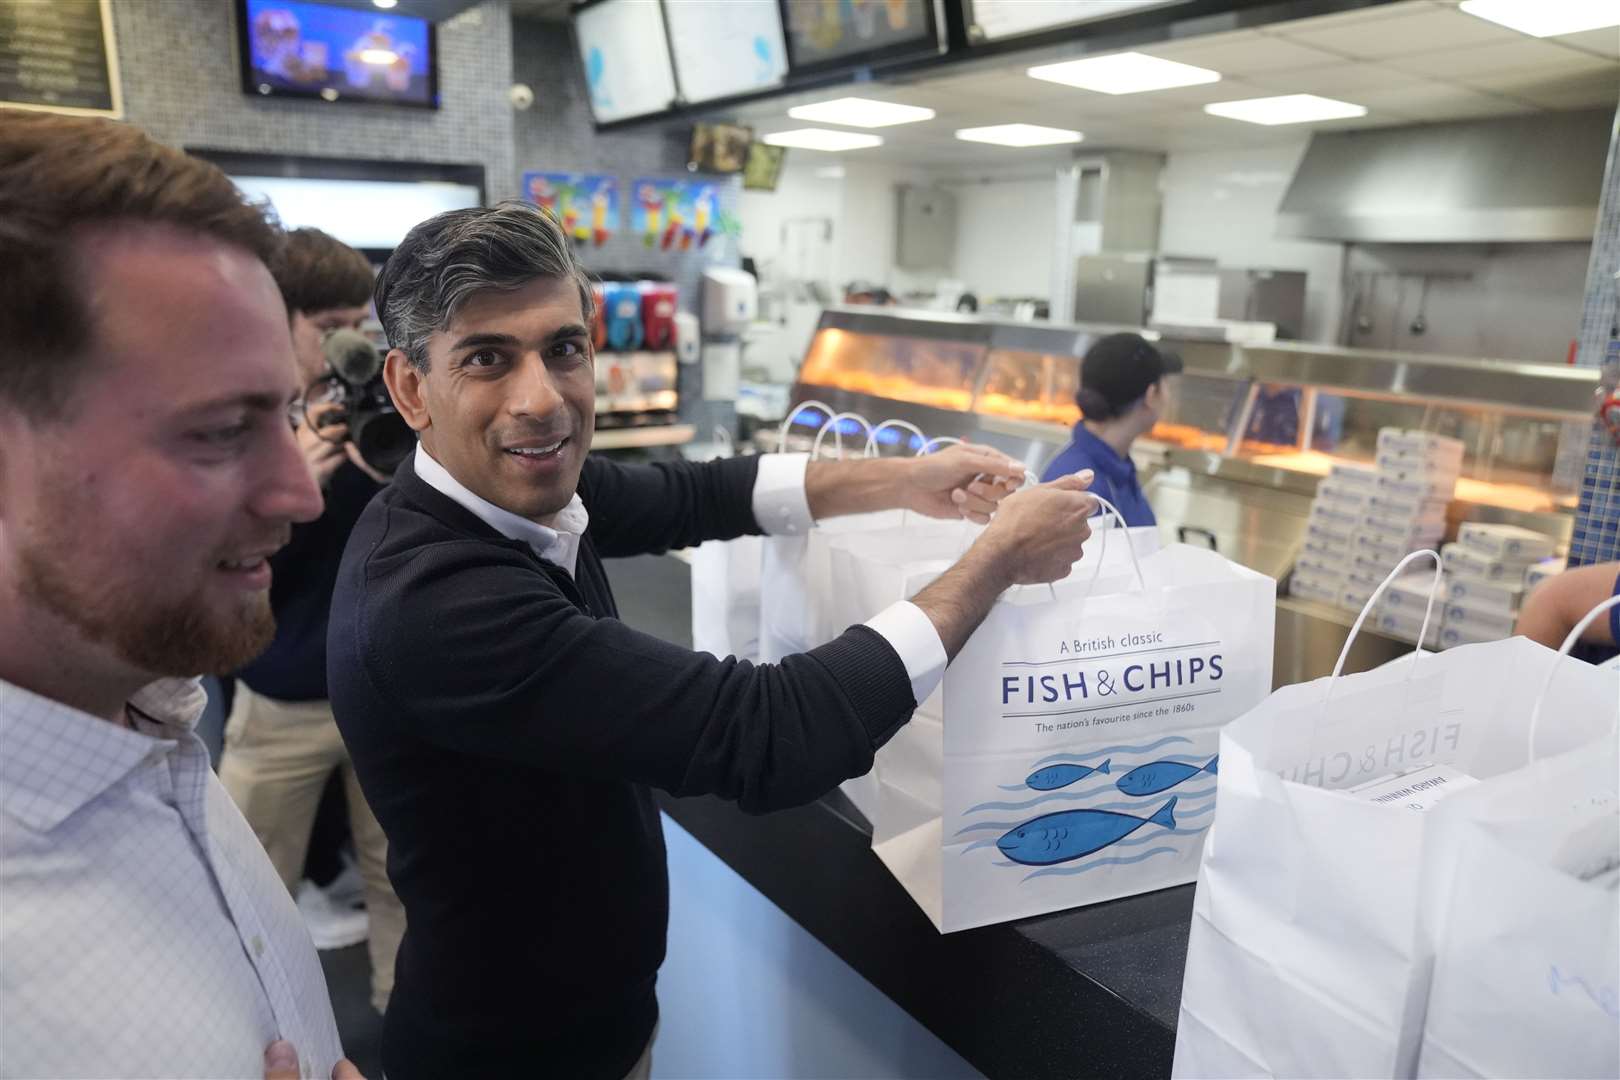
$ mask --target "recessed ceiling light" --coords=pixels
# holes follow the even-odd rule
[[[398,0],[371,0],[377,8],[385,10],[393,9],[397,4]]]
[[[1263,125],[1276,125],[1365,116],[1369,110],[1362,106],[1309,94],[1295,94],[1206,104],[1203,109],[1207,114]]]
[[[856,97],[845,97],[833,100],[790,108],[787,115],[795,119],[865,128],[876,128],[924,121],[934,118],[936,112],[931,109]]]
[[[1081,132],[1020,123],[1014,123],[956,130],[955,137],[960,140],[1013,147],[1025,147],[1081,143],[1083,136]]]
[[[883,137],[821,128],[803,128],[764,135],[763,140],[768,145],[833,152],[870,148],[883,145]]]
[[[1570,34],[1620,25],[1620,5],[1613,0],[1482,0],[1463,0],[1459,7],[1464,12],[1531,36],[1542,37]]]
[[[1163,59],[1136,52],[1118,54],[1036,66],[1026,70],[1032,78],[1112,95],[1120,95],[1217,82],[1222,78],[1219,72]]]

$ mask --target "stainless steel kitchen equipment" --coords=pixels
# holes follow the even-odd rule
[[[1133,450],[1166,541],[1190,528],[1235,560],[1282,580],[1297,559],[1314,488],[1335,462],[1372,462],[1378,430],[1389,425],[1461,437],[1467,446],[1449,528],[1464,519],[1524,524],[1568,542],[1575,493],[1553,482],[1560,440],[1571,421],[1589,417],[1598,380],[1594,370],[1510,362],[1279,343],[1256,346],[1166,337],[1161,342],[1181,354],[1187,370],[1175,378],[1170,413]],[[907,418],[930,435],[955,435],[995,445],[1038,469],[1065,444],[1080,413],[1074,402],[1081,356],[1098,336],[1135,327],[1014,323],[939,313],[853,307],[825,311],[800,369],[792,401],[819,400],[873,419]],[[1352,622],[1347,612],[1280,595],[1276,668],[1279,685],[1327,674]],[[1411,646],[1364,631],[1351,660],[1362,667],[1397,655]],[[788,448],[806,449],[822,417],[805,413],[789,427]]]

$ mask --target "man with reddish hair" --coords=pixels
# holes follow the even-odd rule
[[[322,498],[295,441],[286,410],[297,389],[286,311],[271,273],[283,234],[217,170],[117,122],[0,110],[0,893],[0,1074],[8,1076],[330,1076],[342,1055],[321,969],[297,911],[249,828],[210,771],[206,750],[192,729],[204,703],[195,674],[230,672],[261,651],[273,635],[267,558],[285,542],[292,524],[318,516]]]

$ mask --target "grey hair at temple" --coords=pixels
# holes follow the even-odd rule
[[[486,290],[515,290],[540,277],[572,280],[578,288],[582,314],[588,324],[594,311],[590,285],[559,223],[534,205],[509,200],[494,206],[447,211],[415,226],[387,260],[377,278],[373,295],[376,310],[391,347],[403,350],[411,364],[423,374],[429,370],[428,340],[433,331],[446,329],[460,307],[474,294]]]

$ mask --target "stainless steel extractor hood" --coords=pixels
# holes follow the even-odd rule
[[[1280,236],[1359,242],[1461,243],[1590,240],[1594,232],[1606,154],[1616,117],[1612,109],[1314,134],[1280,207],[1277,230]]]

